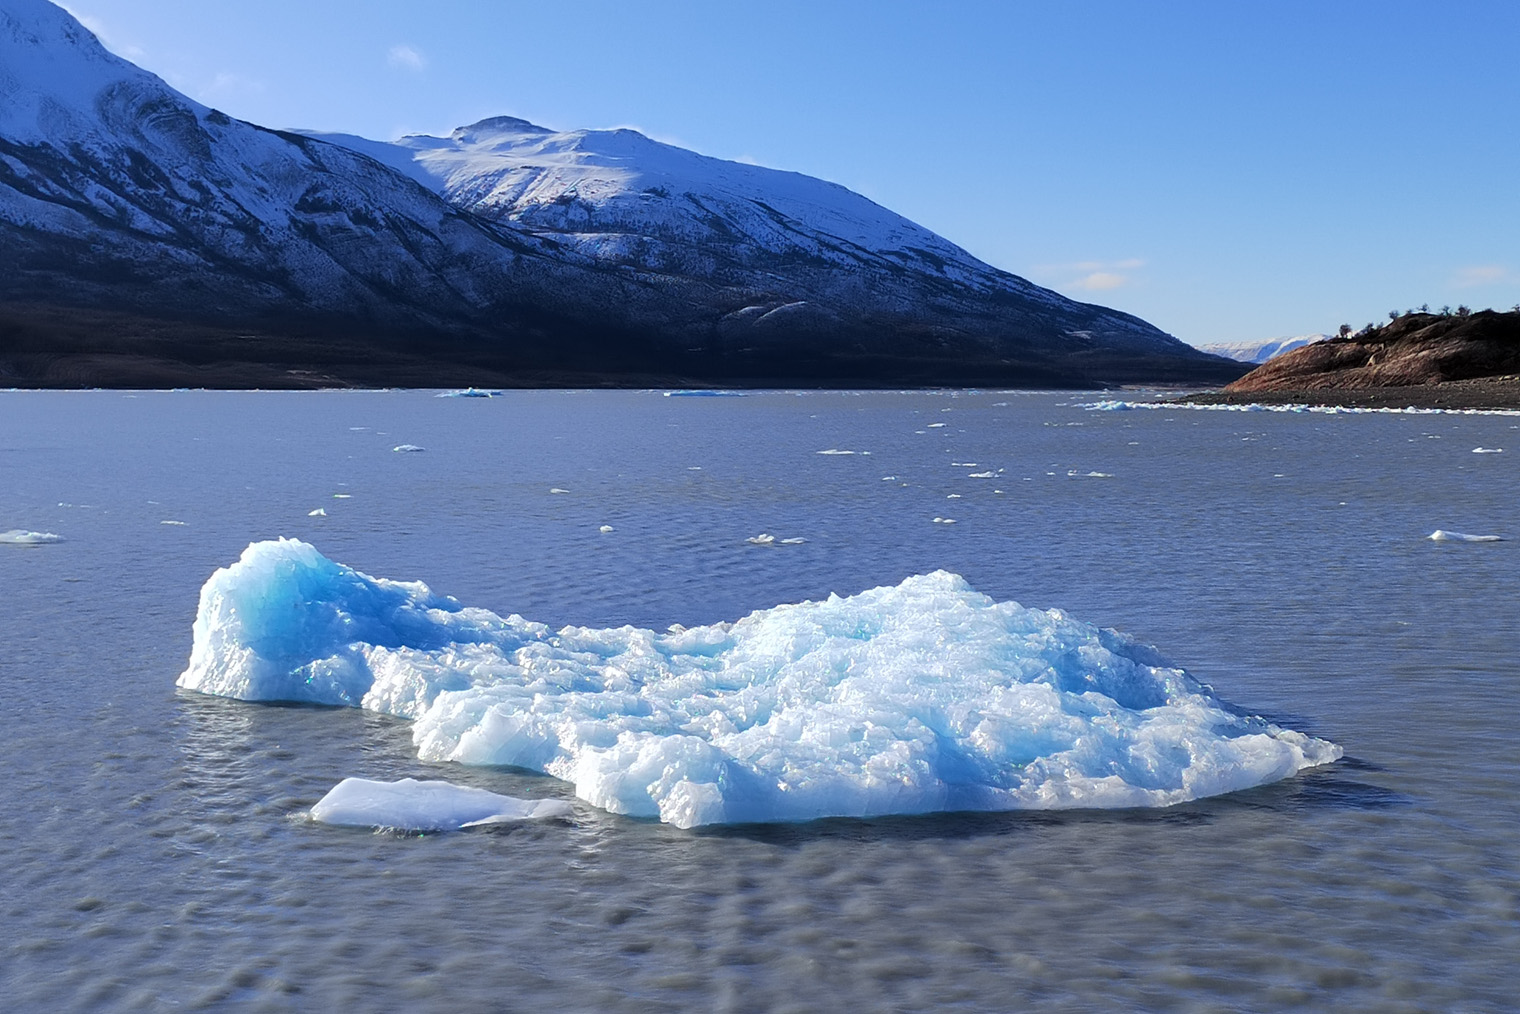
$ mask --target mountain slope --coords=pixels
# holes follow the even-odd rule
[[[940,238],[842,188],[802,176],[705,158],[625,131],[555,134],[514,119],[485,121],[445,139],[408,138],[396,145],[266,130],[201,106],[106,49],[68,14],[43,0],[0,0],[0,371],[13,383],[48,382],[39,364],[49,356],[133,355],[131,342],[92,347],[88,314],[114,315],[129,334],[154,334],[154,356],[206,363],[258,360],[296,371],[325,361],[314,382],[428,382],[428,361],[481,371],[493,382],[659,382],[660,378],[766,383],[1016,383],[1066,386],[1112,380],[1226,380],[1234,370],[1127,314],[1072,301],[981,263]],[[380,365],[405,359],[405,374],[386,374]]]

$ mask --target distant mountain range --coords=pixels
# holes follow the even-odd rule
[[[1006,384],[1068,386],[1129,381],[1225,382],[1241,371],[1126,313],[1072,300],[980,262],[952,243],[842,187],[805,176],[709,158],[625,130],[556,132],[505,116],[462,128],[447,138],[408,137],[394,143],[266,129],[200,105],[105,48],[69,14],[44,0],[0,0],[0,384],[278,386],[331,384],[586,383]]]
[[[1328,339],[1329,334],[1311,334],[1288,338],[1277,338],[1255,341],[1214,343],[1197,346],[1200,350],[1241,362],[1259,365],[1293,350]]]

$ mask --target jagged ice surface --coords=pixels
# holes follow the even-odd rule
[[[960,810],[1160,806],[1264,784],[1341,756],[1337,746],[1236,712],[1154,649],[1051,610],[1028,609],[977,593],[956,575],[940,571],[855,595],[762,609],[736,622],[657,632],[636,628],[551,630],[542,624],[467,607],[419,584],[372,578],[329,560],[305,542],[283,540],[251,544],[237,563],[214,573],[202,589],[190,662],[179,686],[240,699],[355,706],[415,720],[414,740],[422,759],[531,768],[570,782],[580,798],[611,811],[661,819],[677,826]]]

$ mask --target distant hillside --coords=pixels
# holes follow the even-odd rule
[[[1468,314],[1410,313],[1361,333],[1312,344],[1271,360],[1223,389],[1218,400],[1320,400],[1361,404],[1448,404],[1452,406],[1511,405],[1520,394],[1520,311],[1500,312],[1487,310]]]
[[[1288,352],[1330,338],[1327,334],[1318,333],[1288,338],[1277,338],[1255,341],[1213,343],[1197,346],[1202,351],[1245,363],[1259,365]]]

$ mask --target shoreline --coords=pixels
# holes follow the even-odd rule
[[[1360,388],[1317,388],[1239,392],[1220,390],[1203,391],[1168,400],[1169,404],[1189,405],[1226,405],[1303,406],[1380,409],[1520,410],[1520,376],[1511,375],[1420,385]]]

